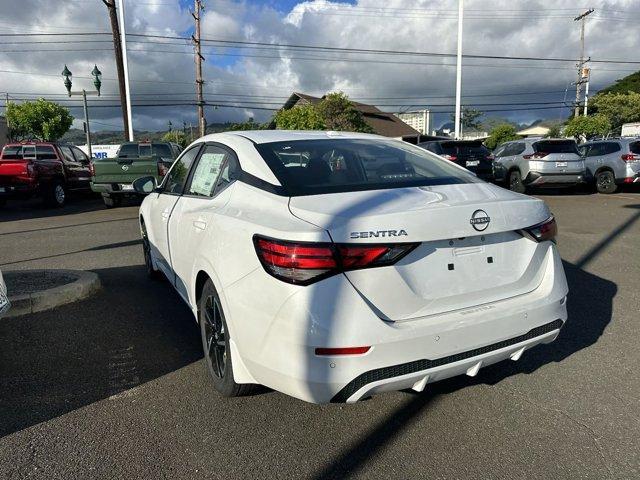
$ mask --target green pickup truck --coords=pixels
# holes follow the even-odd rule
[[[154,175],[159,183],[174,161],[182,150],[180,146],[173,143],[155,142],[123,143],[116,154],[116,158],[93,159],[91,166],[91,189],[95,192],[101,194],[106,207],[111,208],[120,206],[123,200],[128,197],[135,197],[139,195],[133,189],[132,182],[139,177]]]

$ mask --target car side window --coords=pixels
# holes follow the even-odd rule
[[[605,144],[604,153],[606,155],[621,151],[621,147],[619,143],[615,142],[609,142]]]
[[[596,143],[591,145],[588,152],[586,156],[589,157],[594,157],[603,155],[605,151],[605,144],[600,143]]]
[[[523,153],[526,149],[526,146],[524,142],[520,142],[513,144],[513,153],[510,154],[512,155],[519,155]]]
[[[162,185],[162,193],[174,194],[178,195],[182,194],[188,175],[190,168],[198,154],[201,145],[199,144],[188,150],[179,158],[175,160]]]
[[[73,146],[69,148],[72,150],[72,151],[75,157],[78,162],[86,164],[89,163],[89,156],[77,147]]]
[[[505,154],[506,146],[507,148],[508,144],[503,144],[498,147],[497,148],[494,153],[494,157],[497,158],[504,156],[506,156]]]
[[[227,150],[214,145],[207,145],[203,151],[194,170],[190,184],[186,191],[187,195],[192,195],[206,197],[212,197],[232,182],[235,162],[234,156]]]
[[[74,157],[70,147],[66,146],[60,146],[59,148],[61,152],[63,155],[63,159],[65,162],[69,162],[76,163],[76,159]]]

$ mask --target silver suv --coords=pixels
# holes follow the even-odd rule
[[[588,176],[594,182],[598,192],[607,194],[614,193],[620,184],[640,183],[640,138],[620,138],[588,142],[578,147],[585,161]]]
[[[585,163],[581,157],[574,140],[563,139],[524,138],[524,139],[503,143],[495,150],[494,173],[497,182],[505,182],[509,189],[523,194],[527,186],[538,187],[566,187],[575,186],[585,181]]]

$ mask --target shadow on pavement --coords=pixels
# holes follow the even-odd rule
[[[143,266],[126,267],[97,270],[104,288],[91,298],[47,312],[0,321],[0,437],[57,417],[97,401],[117,395],[124,391],[186,366],[202,357],[199,330],[188,307],[177,296],[168,282],[156,282],[148,280]]]
[[[25,200],[14,199],[10,199],[4,207],[0,208],[0,219],[3,221],[11,221],[55,217],[71,214],[78,214],[97,210],[101,210],[105,208],[100,197],[93,194],[85,193],[76,193],[70,195],[64,207],[60,208],[52,208],[44,205],[39,198],[33,198]]]
[[[357,472],[398,434],[427,407],[431,406],[445,395],[472,385],[483,384],[493,385],[510,376],[524,373],[528,374],[551,362],[560,362],[575,353],[596,343],[612,319],[612,303],[618,289],[614,283],[587,272],[569,263],[563,262],[570,290],[568,302],[568,320],[557,340],[552,343],[535,347],[524,354],[518,362],[506,361],[481,369],[477,377],[471,378],[466,376],[456,377],[428,385],[424,393],[406,392],[410,399],[382,422],[375,426],[358,442],[350,446],[336,459],[313,476],[314,479],[344,478]]]

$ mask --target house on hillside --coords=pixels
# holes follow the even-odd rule
[[[403,140],[414,144],[418,143],[420,136],[420,132],[411,127],[395,116],[394,114],[381,111],[377,107],[357,102],[353,102],[354,106],[362,113],[365,122],[373,129],[374,133],[379,135]],[[288,110],[298,105],[317,104],[321,102],[324,97],[316,97],[300,93],[294,92],[288,99],[283,106],[283,110]],[[275,128],[275,124],[271,123],[271,128]]]

